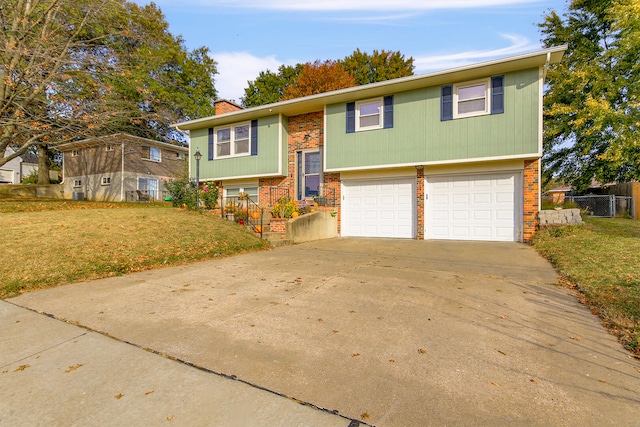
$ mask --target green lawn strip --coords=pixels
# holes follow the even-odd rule
[[[587,218],[585,226],[567,226],[544,229],[539,232],[534,241],[534,247],[554,264],[559,273],[579,289],[592,312],[599,314],[607,327],[618,336],[624,346],[640,356],[640,221],[604,218]]]
[[[210,214],[176,209],[150,209],[146,207],[123,207],[118,209],[81,209],[4,213],[3,239],[0,243],[0,253],[4,261],[0,267],[1,286],[0,298],[6,298],[26,291],[80,281],[119,275],[132,272],[214,258],[267,247],[267,244],[242,227]]]

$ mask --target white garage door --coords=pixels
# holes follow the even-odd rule
[[[5,183],[13,183],[13,171],[11,170],[0,170],[0,182]]]
[[[343,199],[342,204],[341,233],[344,236],[375,237],[414,238],[415,196],[415,178],[405,178],[380,181],[343,181],[342,188]]]
[[[520,197],[520,172],[487,174],[438,176],[427,177],[427,202],[426,237],[432,239],[469,240],[508,241],[520,241],[520,227],[519,210],[516,206],[516,202]]]

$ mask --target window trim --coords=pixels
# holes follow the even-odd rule
[[[71,155],[72,159],[74,157],[78,157],[79,155],[79,150],[73,149],[75,150],[71,150]]]
[[[251,156],[252,154],[252,140],[254,132],[254,128],[251,121],[246,121],[215,127],[213,129],[213,141],[214,159],[223,159],[240,157]],[[247,152],[236,153],[236,146],[237,142],[235,138],[235,129],[247,125],[249,133],[246,139],[247,143]],[[219,144],[218,139],[218,132],[229,128],[230,132],[230,138],[228,142],[230,146],[228,155],[222,155],[218,153],[218,148]]]
[[[82,180],[80,179],[75,179],[73,185],[74,188],[78,188],[82,187]]]
[[[101,185],[106,186],[111,185],[111,177],[109,176],[107,177],[102,177],[101,181]]]
[[[142,146],[143,153],[142,154],[142,160],[150,161],[153,162],[157,163],[161,163],[162,159],[162,149],[158,147],[150,146]],[[157,160],[153,157],[151,151],[153,150],[158,150],[158,153]],[[145,155],[149,155],[146,158]]]
[[[114,145],[110,144],[107,144],[105,148],[105,151],[110,152],[110,151],[114,151],[115,149]]]
[[[486,78],[480,79],[453,84],[453,119],[465,118],[478,116],[489,115],[491,114],[491,76]],[[485,84],[484,98],[472,98],[475,99],[485,99],[485,107],[483,111],[475,111],[467,113],[458,113],[458,107],[460,102],[458,93],[461,88],[463,88],[480,85],[478,84]]]
[[[382,129],[384,125],[384,97],[375,97],[377,98],[372,98],[356,101],[355,106],[355,131],[357,132],[373,130]],[[374,102],[376,102],[379,104],[378,111],[378,125],[372,126],[360,127],[360,121],[361,116],[360,113],[360,106],[364,104],[370,104]],[[373,117],[374,113],[369,115],[365,115],[364,117]]]

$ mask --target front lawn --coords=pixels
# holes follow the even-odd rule
[[[74,282],[119,275],[142,270],[203,260],[266,248],[268,244],[238,225],[208,213],[176,209],[165,203],[111,203],[34,199],[0,198],[0,217],[2,221],[3,238],[0,242],[0,298],[7,298],[26,291]]]
[[[605,324],[620,340],[625,347],[640,357],[640,221],[612,218],[585,218],[585,226],[565,226],[540,230],[533,243],[535,248],[552,262],[561,275],[584,295],[584,301],[594,313],[599,314]]]

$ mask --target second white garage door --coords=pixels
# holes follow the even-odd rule
[[[342,207],[341,230],[341,236],[375,237],[410,238],[415,237],[415,178],[405,178],[400,179],[361,181],[342,181]]]
[[[438,176],[427,177],[427,191],[426,238],[433,239],[467,240],[516,241],[520,240],[520,216],[516,201],[521,198],[521,174],[517,172],[487,174]]]

